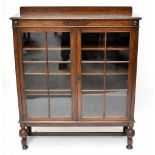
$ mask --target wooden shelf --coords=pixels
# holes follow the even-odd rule
[[[69,64],[67,63],[71,63],[71,61],[48,61],[48,63],[63,63],[63,64],[65,63]]]
[[[107,47],[106,50],[115,50],[113,51],[117,50],[121,51],[125,51],[129,50],[129,47]]]
[[[48,75],[45,73],[37,73],[25,72],[24,75]]]
[[[49,74],[45,73],[32,73],[26,72],[23,74],[28,75],[71,75],[71,73],[47,73]]]
[[[106,63],[129,63],[129,61],[106,61]]]
[[[129,63],[129,61],[80,61],[84,64],[85,63],[89,63],[87,64],[92,63]]]
[[[24,64],[39,63],[48,63],[46,62],[51,63],[64,63],[62,64],[67,63],[71,63],[71,61],[23,61]]]
[[[106,75],[106,76],[111,75],[115,76],[119,75],[121,76],[122,75],[128,75],[128,73],[124,72],[126,73],[121,72],[123,73],[117,73],[113,72],[115,73],[105,73],[107,74],[101,73],[83,73],[81,74],[85,76],[89,76],[100,75],[98,76],[103,75],[103,76]]]
[[[86,92],[93,93],[106,92],[110,92],[123,91],[127,91],[129,89],[106,89],[94,90],[96,89],[92,90],[88,89],[89,90],[86,89],[81,90],[82,93]]]
[[[66,46],[62,47],[48,47],[47,50],[50,51],[57,51],[66,50],[70,50],[70,47],[66,47],[68,46],[64,47]],[[46,50],[46,47],[24,47],[23,50],[32,51],[37,51]]]
[[[82,46],[81,49],[83,51],[89,51],[87,50],[92,51],[102,51],[106,49],[107,50],[120,50],[124,51],[125,50],[129,50],[129,47],[119,46],[114,46],[106,47],[105,49],[105,46],[99,47],[101,46]]]
[[[47,63],[47,61],[23,61],[24,64],[29,64],[42,63]]]
[[[47,74],[46,70],[46,66],[40,66],[34,65],[30,67],[31,66],[24,66],[24,70],[25,70],[24,74],[27,75],[71,75],[70,71],[71,71],[70,67],[68,65],[68,68],[61,70],[59,68],[58,63],[56,66],[52,66],[52,70],[49,70]],[[125,62],[117,63],[112,63],[108,62],[106,65],[106,75],[127,75],[128,73],[128,65],[125,64],[127,64],[126,61]],[[104,75],[104,64],[98,64],[100,63],[95,64],[96,62],[95,60],[95,63],[88,64],[82,64],[82,75]]]
[[[28,91],[27,90],[26,95],[30,95],[30,96],[34,95],[37,96],[44,95],[48,95],[52,96],[53,94],[53,96],[62,95],[66,96],[69,95],[71,96],[71,91],[51,91],[53,92],[46,90],[48,91]]]
[[[115,76],[120,75],[128,75],[128,73],[105,73],[107,74],[101,73],[82,73],[82,75],[87,76],[101,75],[104,75],[102,76],[107,75],[105,76],[111,75]],[[47,73],[49,74],[43,73],[26,73],[28,72],[24,73],[24,75],[46,75],[44,76],[49,75],[71,75],[71,73]]]
[[[89,51],[87,50],[92,51],[101,51],[106,49],[107,50],[120,50],[124,51],[125,50],[129,50],[129,47],[117,46],[106,47],[105,49],[105,47],[93,46],[84,46],[80,49],[83,51]],[[66,51],[71,50],[71,48],[66,46],[67,47],[48,47],[47,50],[50,51]],[[46,47],[24,47],[23,50],[32,51],[46,51]]]
[[[48,96],[46,97],[51,96],[71,96],[71,90],[62,90],[64,91],[60,90],[48,90],[50,91],[46,90],[25,90],[26,92],[26,96]],[[97,95],[110,92],[126,92],[129,90],[127,89],[103,89],[101,90],[81,90],[81,93],[84,94]]]
[[[71,89],[48,89],[50,90],[46,89],[25,89],[26,92],[71,92]]]
[[[61,94],[63,93],[55,94],[40,94],[34,93],[36,94],[32,93],[34,94],[26,94],[26,96],[42,96],[40,95],[45,96],[49,96],[47,95],[52,96],[71,96],[71,94]]]
[[[44,47],[24,47],[23,50],[32,51],[40,51],[44,50],[45,52],[46,48]]]

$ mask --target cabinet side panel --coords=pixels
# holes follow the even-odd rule
[[[21,85],[20,74],[20,67],[19,56],[18,52],[19,54],[19,45],[18,36],[19,38],[18,32],[18,28],[13,28],[13,32],[14,46],[14,54],[15,62],[16,78],[16,83],[17,87],[18,101],[19,113],[19,117],[20,121],[23,120],[24,120],[23,110],[22,101]]]
[[[135,98],[136,82],[136,77],[137,67],[137,63],[138,47],[138,35],[139,31],[138,28],[133,31],[134,38],[133,42],[134,41],[133,45],[132,56],[133,63],[132,66],[133,64],[132,71],[132,97],[131,101],[130,114],[130,120],[133,121],[134,121],[134,116],[135,102]]]

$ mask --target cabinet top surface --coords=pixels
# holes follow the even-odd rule
[[[132,14],[132,7],[20,7],[20,14],[14,16],[9,19],[41,19],[41,20],[45,19],[58,20],[77,19],[81,20],[86,19],[98,20],[99,19],[103,20],[110,19],[121,19],[125,20],[132,19],[141,19],[141,18]]]

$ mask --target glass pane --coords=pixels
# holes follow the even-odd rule
[[[127,114],[127,92],[107,92],[105,96],[105,115],[108,116],[126,116]]]
[[[27,95],[26,98],[27,115],[29,117],[48,117],[48,96],[46,95]]]
[[[93,50],[95,51],[83,50],[81,54],[81,61],[104,61],[104,51],[101,52],[97,51]]]
[[[113,33],[108,33],[107,36],[107,47],[129,47],[130,39],[130,33],[128,32],[111,32]]]
[[[82,88],[83,90],[88,89],[104,89],[104,55],[105,55],[104,51],[105,33],[82,33],[82,45],[81,58],[82,64],[81,62],[81,67],[82,77],[81,82]],[[100,61],[101,61],[101,63],[97,62]]]
[[[65,62],[70,61],[70,51],[68,50],[62,50],[62,52],[60,48],[60,50],[57,50],[53,48],[53,49],[51,52],[48,48],[49,52],[48,50],[48,60],[51,61],[67,61]]]
[[[90,32],[86,33],[82,33],[82,47],[104,47],[104,45],[105,33],[91,33],[93,32],[89,33]]]
[[[103,33],[82,33],[82,48],[81,57],[81,61],[103,61],[104,59],[104,42],[105,34]]]
[[[45,81],[46,82],[44,77],[34,76],[27,76],[30,74],[36,74],[34,75],[41,74],[45,74],[46,72],[46,67],[45,62],[46,58],[45,47],[45,41],[46,41],[45,37],[45,33],[41,32],[24,32],[23,34],[22,32],[23,52],[24,69],[24,73],[28,75],[25,76],[25,85],[26,89],[36,88],[37,89],[41,89],[46,87]],[[36,82],[41,82],[43,79],[43,84],[39,84]],[[37,61],[37,63],[33,63],[28,61]],[[40,61],[44,61],[44,63],[40,63]]]
[[[65,95],[67,96],[61,95],[52,95],[54,96],[50,96],[50,107],[51,117],[71,117],[71,110],[72,112],[71,107],[72,107],[71,104],[71,95]]]
[[[93,73],[91,74],[96,73],[102,73],[103,75],[104,71],[104,64],[102,63],[92,63],[90,64],[82,63],[82,67],[81,65],[82,69],[82,74],[87,73]]]
[[[71,94],[67,91],[70,91],[71,87],[71,77],[70,73],[71,69],[70,56],[70,33],[68,32],[49,32],[48,34],[47,32],[48,42],[48,61],[49,79],[50,99],[50,116],[53,117],[71,117],[72,106],[71,101]]]
[[[106,66],[106,74],[109,75],[107,74],[111,75],[109,74],[114,75],[127,75],[128,73],[128,63],[107,63]]]
[[[64,74],[70,74],[71,67],[70,63],[64,63],[66,64],[60,63],[49,63],[48,67],[49,65],[49,74],[55,73]],[[61,68],[64,64],[65,66],[63,69]]]
[[[127,89],[128,87],[128,79],[127,81],[128,77],[127,75],[120,75],[122,76],[118,75],[114,75],[116,76],[111,75],[107,75],[106,78],[105,88],[108,89]]]
[[[23,60],[26,61],[45,61],[46,59],[46,55],[45,51],[37,50],[35,51],[31,50],[27,50],[23,49]]]
[[[129,54],[128,50],[112,50],[114,51],[107,50],[106,55],[106,61],[128,61],[129,59]]]
[[[26,48],[36,48],[43,47],[41,48],[45,47],[44,48],[46,47],[46,43],[45,34],[44,32],[24,32],[23,34],[22,32],[22,37],[23,47]]]
[[[48,60],[51,61],[69,61],[70,59],[70,33],[68,32],[49,32],[48,35]]]
[[[46,71],[46,64],[44,63],[38,63],[36,64],[30,63],[26,64],[24,64],[24,72],[27,73],[35,74],[40,73],[44,73],[45,75]]]
[[[50,75],[49,78],[49,88],[52,89],[71,89],[71,81],[70,76],[66,75]]]
[[[45,75],[36,75],[38,76],[34,75],[25,75],[25,89],[32,89],[36,90],[34,89],[38,90],[42,89],[40,90],[47,89],[47,80]]]
[[[49,88],[52,89],[71,89],[71,85],[70,70],[70,33],[68,32],[50,32],[47,34],[48,38],[48,58],[49,64],[48,62],[49,72]]]
[[[106,80],[105,85],[105,89],[127,89],[128,87],[128,63],[108,63],[110,64],[106,64],[106,73],[105,82]]]
[[[128,89],[128,66],[129,56],[130,32],[113,32],[107,33],[106,48],[106,54],[105,51],[105,32],[101,33],[82,33],[82,38],[81,45],[82,43],[81,52],[81,73],[82,77],[81,77],[82,107],[82,117],[98,117],[103,118],[106,116],[126,116],[127,111],[126,110],[127,91],[125,92],[114,92],[115,90],[113,92],[105,91],[111,89]]]
[[[45,61],[46,59],[46,52],[45,54],[46,46],[46,37],[45,33],[41,32],[25,32],[23,33],[22,34],[23,38],[22,36],[23,52],[23,60],[26,61]]]
[[[53,47],[70,47],[70,32],[48,32],[48,48]]]
[[[82,117],[103,117],[104,115],[104,94],[82,94]]]
[[[46,38],[46,33],[33,33],[27,32],[22,34],[23,36],[23,57],[24,63],[25,85],[26,93],[27,117],[49,117],[50,114],[52,118],[53,117],[71,117],[72,111],[71,96],[71,92],[69,92],[71,88],[71,83],[70,72],[71,68],[70,57],[70,32],[51,32],[47,33],[47,39]],[[47,70],[47,66],[50,73],[46,74]],[[48,57],[47,58],[46,51],[47,46]],[[48,98],[48,88],[50,95]],[[48,41],[46,45],[46,40]],[[32,61],[34,62],[27,62]]]
[[[85,89],[83,90],[88,89],[92,90],[95,89],[104,89],[104,76],[102,75],[83,75],[82,78],[82,90]]]
[[[82,76],[81,79],[81,86],[82,91],[85,90],[85,92],[82,92],[82,117],[101,117],[101,119],[104,115],[104,94],[98,93],[98,90],[104,90],[104,59],[105,51],[104,53],[105,45],[105,33],[82,33],[82,41],[81,62],[82,60],[81,67]],[[87,93],[86,90],[90,90]]]

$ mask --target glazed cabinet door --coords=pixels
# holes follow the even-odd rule
[[[45,120],[74,120],[74,97],[75,92],[73,84],[74,80],[72,76],[72,72],[74,72],[74,62],[72,62],[72,57],[74,56],[74,52],[71,44],[71,40],[73,40],[71,31],[67,29],[62,30],[60,29],[55,30],[51,29],[47,31],[43,30],[44,31],[26,31],[22,32],[22,49],[23,71],[25,102],[26,119]]]
[[[79,82],[78,89],[80,96],[78,101],[79,109],[79,119],[84,120],[126,120],[128,115],[128,87],[129,83],[128,81],[129,73],[128,75],[129,69],[129,63],[130,57],[129,59],[130,45],[130,31],[112,31],[104,29],[98,31],[92,28],[88,30],[83,28],[79,34],[79,40],[80,46],[79,51],[80,55],[78,60],[79,64],[78,74],[80,77]]]

